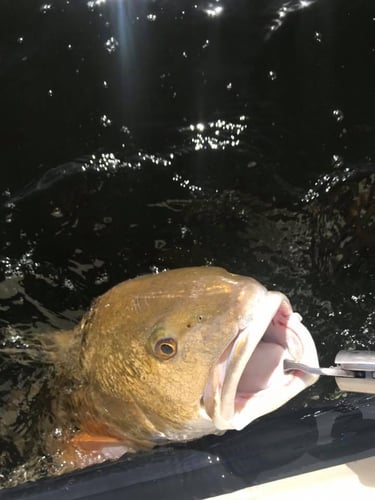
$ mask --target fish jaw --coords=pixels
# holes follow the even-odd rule
[[[288,299],[282,293],[265,291],[264,295],[256,306],[250,301],[239,324],[238,334],[226,348],[211,372],[202,400],[204,408],[218,430],[242,429],[255,419],[278,408],[316,381],[319,377],[298,371],[285,373],[283,367],[283,359],[290,359],[312,366],[319,366],[315,344],[309,332],[301,322],[301,316],[293,311]]]

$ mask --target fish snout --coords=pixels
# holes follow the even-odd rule
[[[300,372],[284,373],[283,363],[286,358],[318,367],[318,358],[314,342],[310,334],[301,321],[301,316],[294,312],[287,297],[279,292],[269,292],[261,285],[255,287],[255,294],[249,296],[239,323],[238,333],[226,348],[213,368],[203,398],[203,405],[218,430],[241,429],[257,418],[283,405],[297,394],[317,380],[316,376]]]

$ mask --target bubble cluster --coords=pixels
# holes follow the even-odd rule
[[[40,9],[41,13],[46,14],[51,11],[52,7],[52,4],[46,3],[45,3],[41,5]]]
[[[275,71],[271,70],[268,72],[268,76],[271,81],[272,81],[276,80],[277,76],[277,73]]]
[[[19,259],[11,258],[7,256],[0,258],[0,265],[4,275],[5,279],[16,278],[23,278],[25,271],[34,273],[35,269],[39,268],[39,263],[35,262],[33,258],[33,251],[29,250],[22,255]]]
[[[178,183],[182,188],[187,189],[191,192],[198,192],[202,191],[202,187],[192,183],[189,179],[185,178],[181,175],[177,173],[173,175],[172,180]]]
[[[322,39],[322,34],[320,32],[316,31],[315,33],[314,31],[314,39],[317,43],[321,43],[323,38]]]
[[[171,165],[171,161],[166,158],[153,154],[151,154],[139,152],[138,157],[143,161],[149,161],[154,164],[157,165],[165,166],[166,167]]]
[[[240,142],[239,136],[244,132],[247,127],[243,119],[240,119],[240,123],[236,123],[220,119],[206,124],[199,122],[195,124],[190,124],[189,129],[193,133],[191,140],[196,151],[206,149],[219,150],[223,150],[229,147],[233,148],[239,146]]]
[[[283,24],[287,18],[290,13],[306,8],[313,4],[317,0],[292,0],[288,1],[282,2],[282,5],[272,13],[272,20],[268,27],[268,33],[269,35],[278,30]]]
[[[119,43],[112,35],[105,43],[105,47],[108,53],[112,53],[115,52],[119,44]]]
[[[344,117],[344,114],[342,110],[338,109],[334,109],[332,113],[337,122],[339,122],[343,121]]]
[[[308,203],[315,199],[319,197],[322,192],[327,193],[331,191],[337,184],[344,182],[351,178],[353,174],[352,170],[347,167],[338,174],[324,174],[319,177],[316,181],[313,188],[309,189],[302,199],[303,202]],[[341,163],[342,159],[337,157]]]
[[[101,125],[106,128],[112,125],[112,120],[105,114],[103,114],[100,118]]]
[[[101,172],[106,172],[115,171],[123,164],[120,159],[119,159],[112,153],[103,153],[97,157],[95,154],[91,155],[91,158],[81,166],[82,171],[88,171],[86,170]]]
[[[88,8],[91,10],[92,10],[96,7],[106,3],[106,0],[89,0],[87,3]]]
[[[216,5],[212,3],[209,3],[207,7],[203,8],[203,11],[210,17],[214,18],[220,16],[223,12],[224,9],[222,5]]]

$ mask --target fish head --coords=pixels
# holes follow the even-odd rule
[[[143,440],[159,443],[167,441],[185,441],[212,433],[220,433],[229,429],[242,429],[253,420],[279,407],[316,380],[315,376],[296,371],[285,374],[282,361],[287,358],[313,366],[319,366],[314,341],[285,296],[278,292],[270,292],[254,279],[229,273],[223,269],[214,267],[196,267],[169,271],[129,280],[114,287],[96,301],[80,326],[81,344],[80,360],[90,397],[98,414],[121,433],[139,442]]]

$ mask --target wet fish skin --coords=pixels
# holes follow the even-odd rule
[[[236,289],[241,288],[241,279],[253,286],[255,303],[257,292],[263,293],[263,287],[250,278],[236,278],[222,270],[211,268],[189,268],[129,280],[116,286],[97,299],[72,336],[67,365],[63,365],[65,378],[79,379],[79,390],[73,395],[77,414],[86,414],[79,426],[96,427],[96,420],[109,422],[115,434],[117,429],[121,435],[123,430],[139,444],[149,441],[165,441],[164,437],[171,434],[171,427],[176,434],[183,432],[183,422],[193,421],[200,409],[200,402],[211,367],[238,330],[238,321],[242,306]],[[158,359],[153,353],[153,346],[159,337],[176,338],[178,345],[178,354],[168,362]],[[139,425],[140,417],[144,422]]]
[[[115,458],[127,451],[135,451],[172,441],[186,441],[213,433],[222,433],[223,427],[219,429],[202,404],[208,383],[220,358],[251,319],[253,311],[257,310],[267,294],[266,288],[252,278],[232,274],[218,267],[193,267],[144,276],[121,283],[99,297],[74,331],[59,333],[55,337],[58,347],[55,357],[59,383],[62,390],[57,392],[54,404],[56,419],[61,427],[68,429],[61,442],[57,443],[59,460],[70,467],[83,466],[110,458]],[[316,380],[312,378],[303,382],[297,392]],[[212,398],[207,408],[216,403]],[[80,429],[76,434],[70,431],[74,428]],[[230,422],[223,429],[232,428]]]

